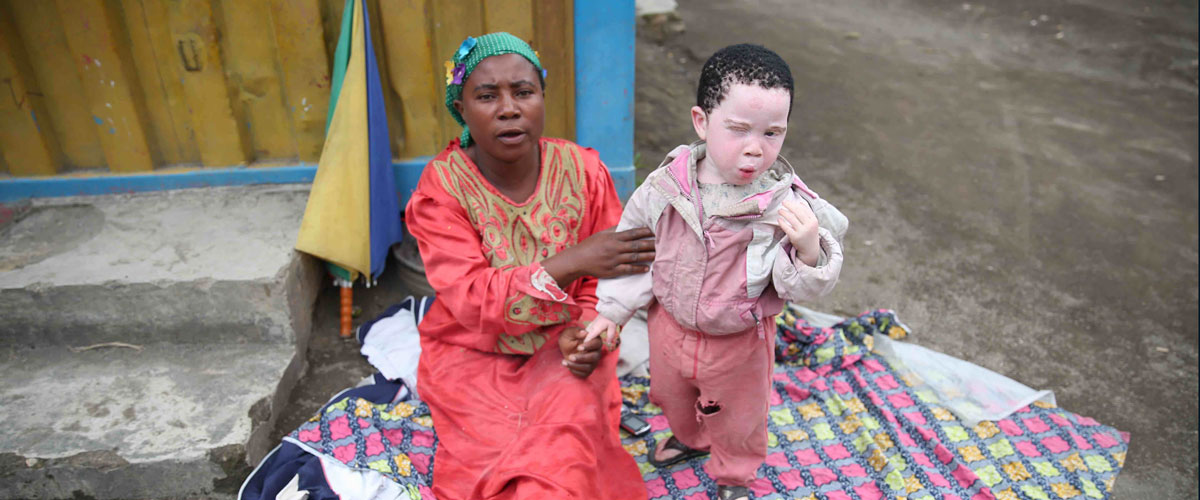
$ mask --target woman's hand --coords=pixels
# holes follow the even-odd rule
[[[599,232],[541,262],[542,266],[556,281],[561,288],[583,276],[594,276],[600,278],[610,278],[619,276],[646,272],[655,255],[653,233],[649,228],[639,228],[618,232],[613,228]]]
[[[602,344],[599,338],[586,342],[583,341],[586,331],[576,326],[567,326],[560,334],[558,341],[559,348],[564,357],[563,364],[574,375],[581,378],[586,378],[591,374],[600,360],[603,354],[601,350]]]

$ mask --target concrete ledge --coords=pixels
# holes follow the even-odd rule
[[[293,354],[270,399],[262,402],[269,405],[264,412],[253,412],[265,417],[256,422],[250,435],[245,444],[245,458],[247,464],[258,464],[278,442],[272,439],[272,433],[287,406],[293,390],[308,368],[306,361],[312,335],[316,303],[322,288],[321,283],[326,274],[324,265],[316,259],[302,254],[289,268],[284,283],[294,336],[294,349]]]
[[[195,346],[156,344],[140,351],[126,348],[106,348],[77,352],[62,347],[10,348],[0,366],[0,417],[6,424],[6,432],[0,435],[0,449],[9,464],[24,465],[0,469],[0,498],[66,498],[76,490],[96,498],[153,498],[211,493],[226,473],[213,456],[231,456],[240,464],[253,433],[275,419],[271,411],[283,385],[289,389],[295,380],[285,381],[296,354],[293,346],[268,344]]]
[[[111,283],[100,285],[0,289],[0,317],[5,318],[0,330],[0,345],[44,346],[49,345],[81,346],[114,341],[142,344],[161,342],[172,343],[292,343],[293,335],[286,297],[280,283],[272,281],[216,282],[203,280],[162,285],[138,283]]]
[[[0,356],[0,405],[0,418],[9,426],[0,439],[0,498],[232,498],[252,463],[257,463],[272,448],[271,434],[305,366],[315,303],[326,277],[321,262],[292,250],[307,198],[308,185],[235,187],[139,194],[35,200],[18,208],[0,230]],[[89,350],[70,349],[114,342],[136,347],[100,347]]]
[[[310,303],[321,278],[308,272],[305,280],[287,282],[293,270],[305,265],[292,249],[307,198],[308,185],[233,187],[140,194],[37,200],[0,234],[0,318],[0,345],[81,345],[113,341],[138,343],[255,342],[292,343],[296,301]]]
[[[135,464],[124,463],[107,453],[91,453],[63,459],[33,461],[10,454],[0,454],[0,476],[4,484],[0,485],[0,498],[122,499],[135,498],[158,498],[174,495],[183,488],[165,488],[169,484],[190,485],[198,487],[183,494],[207,499],[236,497],[236,486],[228,494],[222,480],[226,474],[219,464],[212,462],[170,462]]]

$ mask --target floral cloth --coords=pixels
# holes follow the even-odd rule
[[[787,311],[778,318],[780,326],[773,397],[769,414],[769,453],[751,489],[758,499],[876,500],[881,498],[919,500],[1033,500],[1106,498],[1125,459],[1129,436],[1094,420],[1046,405],[1026,407],[1002,421],[985,421],[972,428],[965,427],[916,380],[897,377],[894,369],[871,351],[874,334],[902,338],[908,333],[891,312],[880,310],[852,318],[830,328],[814,329]],[[622,381],[626,401],[648,416],[653,432],[642,438],[625,438],[625,447],[639,463],[651,499],[706,499],[717,490],[701,458],[660,471],[647,462],[655,441],[671,436],[665,420],[647,400],[648,380],[630,377]]]
[[[913,377],[897,377],[896,370],[871,351],[875,334],[901,339],[909,333],[890,310],[871,311],[828,328],[813,328],[787,310],[778,319],[777,366],[769,416],[769,453],[750,489],[758,499],[883,500],[1011,500],[1106,499],[1125,460],[1129,435],[1085,417],[1041,403],[1026,407],[1007,418],[966,427]],[[428,487],[436,441],[424,405],[414,401],[378,406],[363,401],[343,400],[302,426],[288,438],[353,467],[375,469],[410,488],[414,498],[431,498]],[[640,467],[650,499],[709,499],[717,491],[701,457],[660,471],[647,462],[655,441],[671,436],[665,419],[648,400],[648,378],[629,376],[622,379],[622,392],[627,406],[647,417],[653,431],[642,437],[625,436],[623,445]]]
[[[428,409],[425,404],[417,400],[401,401],[389,404],[377,404],[362,398],[348,397],[326,407],[319,413],[290,434],[285,439],[313,453],[333,458],[351,468],[376,471],[404,486],[412,499],[433,498],[430,487],[433,470],[433,457],[437,442]]]

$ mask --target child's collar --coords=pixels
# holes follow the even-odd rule
[[[701,140],[687,145],[679,145],[667,155],[660,167],[665,168],[668,179],[663,178],[658,181],[660,192],[667,193],[674,192],[695,203],[699,188],[698,175],[698,164],[706,157],[706,142]],[[760,175],[774,175],[778,180],[761,192],[750,194],[727,208],[711,215],[736,218],[761,216],[797,180],[792,165],[780,155],[770,167]]]

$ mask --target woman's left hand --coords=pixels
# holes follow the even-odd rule
[[[583,341],[587,331],[575,326],[567,326],[560,334],[558,344],[564,358],[563,365],[574,375],[581,378],[587,378],[596,367],[603,355],[602,348],[602,342],[600,338],[595,338],[587,342]]]
[[[563,288],[582,276],[594,276],[598,278],[612,278],[632,274],[647,272],[655,256],[655,247],[654,234],[649,228],[638,228],[617,232],[614,227],[598,232],[542,261],[541,265],[556,281]]]

